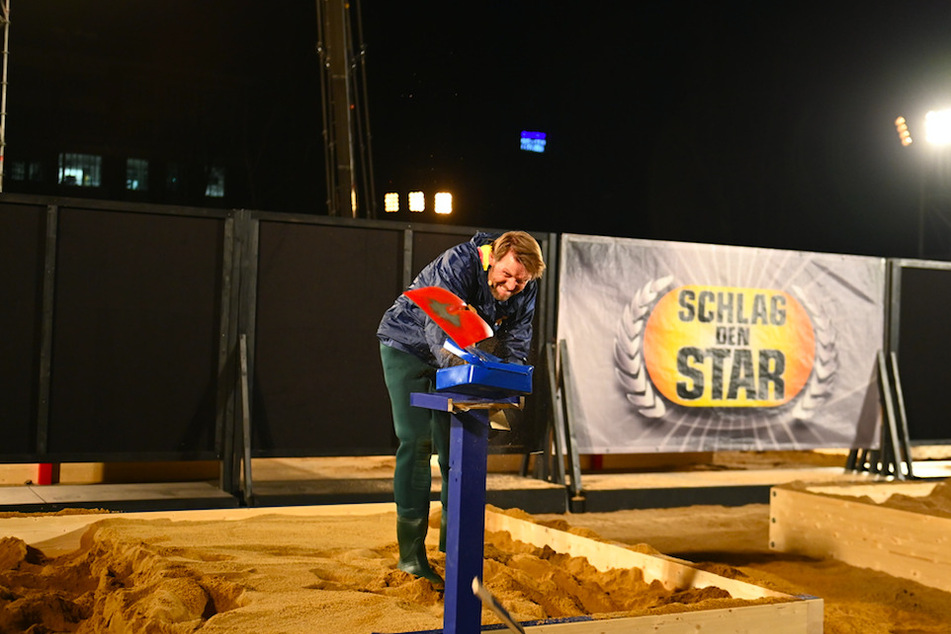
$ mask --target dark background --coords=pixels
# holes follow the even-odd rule
[[[451,190],[456,212],[448,219],[424,213],[416,221],[906,257],[918,254],[918,217],[927,158],[923,142],[903,149],[892,122],[901,113],[917,136],[924,111],[951,105],[951,3],[934,1],[785,3],[669,0],[593,3],[555,1],[403,2],[363,0],[359,4],[366,55],[367,91],[379,216],[384,191]],[[14,0],[11,14],[5,191],[326,214],[316,1],[290,0],[268,3],[233,0],[127,2],[120,0]],[[101,154],[112,181],[93,191],[56,185],[56,159],[62,151]],[[148,192],[125,191],[121,174],[126,156],[149,159],[152,180]],[[202,172],[213,162],[227,167],[227,196],[205,199]],[[173,161],[187,166],[187,184],[175,192],[162,187],[162,166]],[[519,151],[520,130],[546,131],[548,148],[543,155]],[[43,177],[14,181],[9,172],[16,161],[38,165]]]

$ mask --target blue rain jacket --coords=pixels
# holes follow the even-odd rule
[[[483,265],[479,247],[491,244],[497,236],[479,231],[470,241],[448,249],[423,269],[410,285],[410,289],[431,286],[437,286],[449,290],[475,309],[494,331],[495,348],[489,351],[506,362],[525,363],[529,353],[532,336],[532,324],[537,292],[537,280],[531,280],[520,293],[503,302],[499,302],[492,296],[487,281],[487,270]],[[447,367],[452,355],[441,348],[448,336],[416,304],[401,294],[383,316],[377,332],[378,339],[385,345],[413,354],[434,367]]]

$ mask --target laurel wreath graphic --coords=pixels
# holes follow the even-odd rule
[[[624,309],[615,336],[615,373],[624,389],[627,400],[637,408],[640,414],[648,418],[662,418],[666,412],[665,403],[655,392],[643,361],[642,349],[643,331],[646,319],[661,293],[673,280],[672,275],[656,280],[650,281],[636,292],[634,298]]]
[[[615,335],[615,373],[629,402],[636,407],[641,415],[647,418],[662,418],[667,410],[664,400],[656,393],[643,361],[642,346],[645,323],[660,295],[673,281],[672,275],[650,281],[638,290],[622,312]],[[811,418],[819,406],[832,395],[838,364],[838,356],[836,346],[837,334],[832,322],[821,308],[809,301],[801,288],[792,286],[793,293],[810,315],[814,328],[816,347],[813,371],[805,387],[797,398],[792,413],[794,420],[806,422]]]
[[[816,348],[812,374],[797,401],[792,413],[794,420],[807,421],[811,418],[818,406],[824,402],[831,396],[838,366],[838,355],[836,347],[837,333],[831,320],[822,308],[809,301],[802,289],[792,285],[793,294],[808,312],[813,323],[816,342]]]

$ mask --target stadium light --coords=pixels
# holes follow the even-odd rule
[[[895,119],[896,132],[897,131],[902,145],[907,147],[912,144],[913,140],[908,129],[907,122],[903,116],[900,116]]]
[[[384,194],[384,211],[388,213],[394,213],[399,211],[399,194],[396,192],[389,192]]]
[[[929,111],[925,116],[925,137],[928,143],[941,146],[951,144],[951,109],[947,109],[936,111]]]
[[[434,210],[436,214],[452,214],[452,194],[448,192],[436,192],[434,199]]]
[[[423,212],[425,209],[425,194],[421,191],[411,191],[408,195],[408,207],[411,212]]]
[[[950,214],[944,203],[947,199],[949,177],[946,147],[951,146],[951,109],[928,111],[924,117],[924,137],[927,143],[934,150],[926,153],[927,159],[923,164],[922,178],[918,214],[918,257],[923,259],[927,255],[925,251],[926,223],[926,216],[931,215],[941,221],[940,228],[946,228]]]

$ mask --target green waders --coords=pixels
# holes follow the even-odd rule
[[[389,392],[396,436],[399,440],[394,477],[394,496],[397,508],[397,533],[400,555],[398,567],[402,570],[427,579],[437,586],[444,586],[443,579],[430,567],[425,546],[428,524],[432,478],[430,460],[435,448],[442,477],[441,499],[444,518],[448,493],[449,413],[410,406],[409,395],[413,392],[431,392],[434,386],[435,369],[413,355],[381,344],[380,351],[386,385]],[[443,521],[440,533],[440,549],[445,552],[445,524]]]

